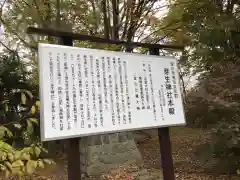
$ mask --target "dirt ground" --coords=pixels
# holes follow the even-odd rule
[[[171,134],[172,149],[176,180],[236,180],[240,180],[240,176],[233,176],[217,174],[209,172],[208,173],[204,172],[206,171],[203,167],[202,162],[198,161],[198,157],[196,155],[196,150],[199,146],[205,142],[210,141],[210,133],[204,130],[197,129],[193,129],[182,127],[176,127],[172,128],[171,127],[170,136]],[[161,159],[159,151],[160,151],[160,146],[158,142],[158,137],[156,131],[149,131],[152,135],[151,139],[146,140],[139,143],[139,149],[144,159],[144,164],[150,168],[160,168],[159,164],[161,163],[160,160]]]
[[[173,156],[175,170],[175,174],[176,180],[236,180],[240,180],[240,176],[218,175],[213,176],[213,173],[206,173],[201,163],[197,160],[198,158],[195,154],[196,148],[203,143],[209,140],[209,133],[203,130],[199,130],[182,127],[177,127],[175,128],[171,128],[171,136]],[[146,133],[150,135],[149,137],[141,138],[141,141],[138,141],[138,147],[141,153],[143,158],[144,164],[137,166],[126,168],[117,173],[124,173],[126,174],[130,172],[132,173],[134,168],[134,172],[141,172],[140,174],[144,174],[148,176],[149,172],[153,174],[154,170],[154,173],[161,173],[160,163],[161,160],[159,151],[160,147],[158,142],[158,138],[156,130],[150,130]],[[56,160],[56,166],[48,167],[38,172],[32,176],[24,179],[39,180],[67,180],[67,164],[64,156]],[[122,178],[119,174],[117,180],[126,180],[128,176],[122,176]],[[149,170],[148,175],[146,172],[142,172],[143,168]],[[104,178],[109,180],[112,178]],[[116,180],[113,177],[112,180]]]

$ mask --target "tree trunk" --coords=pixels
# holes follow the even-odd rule
[[[93,34],[97,34],[98,28],[98,23],[99,25],[98,18],[96,12],[96,7],[95,2],[96,1],[92,0],[91,1],[93,12],[93,16],[95,20],[94,23],[95,28],[94,26],[94,30]]]
[[[113,35],[113,39],[118,40],[119,40],[119,1],[117,0],[112,0],[113,12],[113,33],[112,31]]]
[[[105,38],[109,39],[110,38],[109,35],[109,25],[108,20],[109,22],[107,15],[107,6],[106,1],[108,0],[102,0],[102,8],[104,19],[104,34]]]

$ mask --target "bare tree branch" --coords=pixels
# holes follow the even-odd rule
[[[98,20],[96,12],[96,8],[95,1],[94,0],[90,0],[92,6],[93,12],[93,16],[95,20],[94,23],[94,34],[97,34],[98,28]]]
[[[109,35],[109,26],[107,14],[107,9],[106,0],[102,0],[102,4],[101,2],[102,6],[102,8],[104,19],[104,33],[105,37],[109,39],[110,38]]]
[[[11,49],[1,41],[0,40],[0,44],[5,47],[8,51],[13,52],[15,51]]]
[[[40,20],[42,23],[43,27],[45,27],[45,25],[44,21],[42,17],[43,17],[43,15],[40,11],[39,7],[36,1],[37,0],[33,0],[34,3],[36,7],[36,9],[39,15]],[[30,8],[32,8],[31,6]]]
[[[9,29],[9,25],[5,23],[5,22],[0,15],[0,21],[5,27],[6,28],[13,34],[25,45],[30,48],[34,50],[37,50],[37,47],[29,44],[30,43],[28,43],[22,38],[21,38],[19,34],[16,34],[18,33],[10,28]]]
[[[118,0],[112,0],[112,4],[113,10],[112,15],[113,13],[113,39],[117,39],[115,40],[119,39],[119,7]]]

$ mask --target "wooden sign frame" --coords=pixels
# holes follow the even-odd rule
[[[90,41],[90,42],[110,44],[121,45],[127,47],[128,51],[130,51],[136,47],[148,48],[151,55],[159,55],[159,49],[183,50],[184,46],[169,45],[161,44],[137,43],[139,42],[128,42],[116,40],[111,40],[92,36],[77,34],[69,32],[57,31],[58,30],[29,27],[27,30],[27,33],[32,34],[51,36],[60,38],[60,44],[68,46],[73,46],[73,40]],[[172,154],[172,150],[170,137],[169,132],[169,127],[164,127],[162,128],[158,128],[158,133],[160,148],[161,160],[164,180],[175,180]],[[68,180],[81,180],[80,163],[80,154],[79,150],[80,146],[80,138],[67,139],[68,143]]]

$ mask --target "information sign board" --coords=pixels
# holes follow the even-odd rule
[[[132,53],[117,52],[55,45],[45,44],[39,44],[39,62],[41,115],[40,119],[41,127],[41,139],[44,141],[100,134],[160,127],[172,126],[185,124],[185,120],[180,88],[179,76],[176,59],[169,57],[165,57]]]

